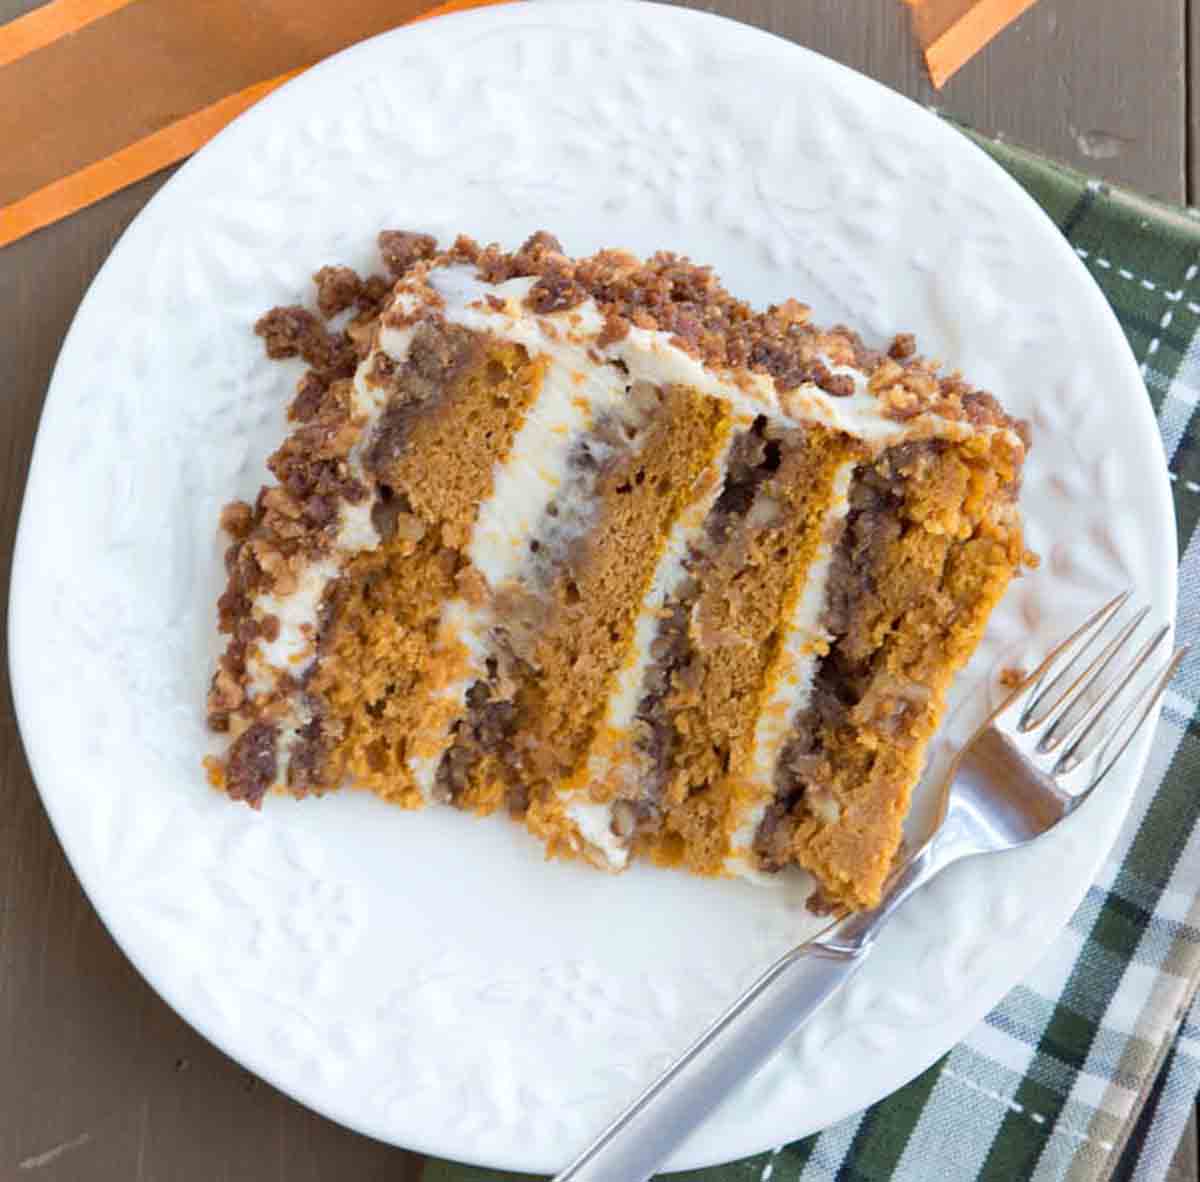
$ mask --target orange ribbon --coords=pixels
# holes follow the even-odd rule
[[[913,25],[918,40],[922,46],[928,71],[934,86],[940,89],[950,77],[1020,15],[1033,5],[1036,0],[905,0],[913,10]]]

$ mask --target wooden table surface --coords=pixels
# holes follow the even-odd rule
[[[287,1179],[291,1182],[418,1178],[420,1159],[361,1137],[307,1111],[249,1074],[200,1038],[156,997],[129,966],[86,901],[49,828],[21,749],[7,677],[7,639],[0,633],[0,1180],[117,1182]],[[1200,123],[1200,0],[1042,0],[937,94],[925,80],[899,0],[681,0],[756,24],[838,59],[989,134],[1030,146],[1094,174],[1172,201],[1197,201],[1200,161],[1194,148]],[[165,172],[0,252],[0,302],[6,326],[0,334],[0,620],[7,616],[8,569],[34,431],[54,359],[81,296],[121,231],[166,178]],[[0,22],[37,6],[29,0],[0,0]]]

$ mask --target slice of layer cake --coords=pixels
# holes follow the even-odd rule
[[[618,250],[572,260],[544,233],[511,255],[461,239],[447,252],[423,235],[381,234],[390,281],[329,267],[317,274],[319,317],[301,308],[276,308],[257,325],[272,357],[302,354],[310,366],[289,411],[295,429],[268,462],[276,482],[224,512],[229,582],[218,612],[229,641],[209,694],[209,723],[229,739],[210,776],[233,797],[257,806],[270,789],[315,795],[352,783],[410,808],[437,802],[480,813],[507,810],[558,855],[573,855],[615,870],[636,856],[710,875],[751,875],[799,865],[814,874],[825,904],[851,908],[873,905],[899,845],[903,819],[953,674],[968,659],[1023,553],[1015,499],[1028,433],[989,397],[919,358],[908,336],[875,353],[847,329],[817,330],[795,300],[759,313],[726,293],[708,270],[666,253],[644,262]]]

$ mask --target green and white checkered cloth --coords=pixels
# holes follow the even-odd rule
[[[1200,216],[1118,192],[1004,144],[980,143],[1022,183],[1068,237],[1114,307],[1141,366],[1168,456],[1179,531],[1179,639],[1194,646],[1167,699],[1147,772],[1116,845],[1073,920],[1034,975],[1011,992],[966,1040],[909,1085],[864,1112],[825,1131],[739,1163],[672,1176],[675,1182],[921,1182],[985,1179],[994,1182],[1094,1182],[1101,1179],[1163,1181],[1200,1085],[1200,863],[1200,612],[1200,415]],[[519,1176],[429,1160],[421,1182],[502,1182]]]

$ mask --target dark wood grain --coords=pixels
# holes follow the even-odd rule
[[[420,1174],[420,1159],[342,1130],[257,1081],[198,1036],[155,996],[125,961],[83,896],[47,824],[19,744],[7,675],[7,637],[0,630],[0,1182],[146,1182],[378,1180],[410,1182]],[[986,132],[1001,134],[1101,175],[1167,198],[1182,199],[1187,184],[1183,0],[1043,0],[937,95],[929,88],[909,38],[906,14],[897,0],[724,0],[693,4],[758,24],[841,60],[926,103],[933,102]],[[159,175],[0,252],[0,565],[0,619],[6,618],[11,550],[32,440],[54,359],[79,299],[123,228],[165,179]],[[29,0],[0,0],[0,22],[34,6]],[[1193,100],[1190,136],[1198,137]],[[1199,182],[1192,153],[1191,184]]]
[[[1166,1182],[1195,1182],[1200,1176],[1200,1151],[1197,1140],[1197,1117],[1195,1109],[1193,1109],[1169,1170]]]
[[[1186,9],[1187,54],[1186,153],[1188,203],[1193,206],[1200,205],[1200,0],[1187,0]]]

